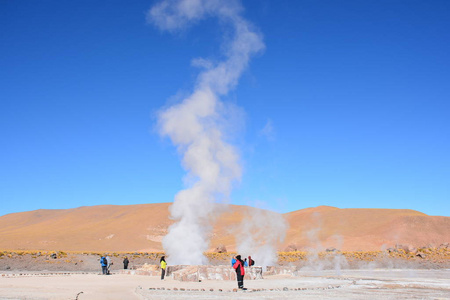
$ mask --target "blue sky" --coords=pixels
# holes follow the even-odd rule
[[[288,1],[252,0],[241,2],[245,9],[243,16],[257,27],[264,37],[266,49],[251,60],[237,87],[221,100],[241,107],[240,117],[232,120],[234,124],[230,141],[240,152],[244,173],[231,196],[231,203],[261,206],[283,212],[321,205],[328,205],[343,208],[409,208],[433,215],[450,216],[450,1],[378,0],[357,1],[311,0]],[[190,64],[195,57],[220,58],[222,38],[225,30],[215,19],[204,20],[184,31],[173,34],[162,32],[145,21],[153,1],[0,1],[0,139],[0,215],[29,210],[70,208],[89,205],[171,202],[175,194],[182,188],[185,172],[180,164],[180,156],[168,139],[159,136],[156,129],[156,113],[192,90],[199,70]]]

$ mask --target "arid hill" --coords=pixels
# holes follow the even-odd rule
[[[161,240],[173,222],[169,217],[169,203],[130,205],[123,206],[107,205],[58,210],[39,210],[5,215],[0,217],[0,250],[54,250],[77,251],[147,251],[162,251]],[[278,250],[284,250],[288,246],[292,249],[304,250],[310,248],[321,250],[331,247],[343,250],[379,250],[383,247],[389,247],[401,244],[415,246],[438,245],[450,242],[450,217],[429,216],[413,210],[375,209],[341,209],[333,207],[320,206],[291,212],[283,215],[289,226],[286,232],[286,238],[282,244],[278,245]],[[224,245],[228,251],[235,249],[236,243],[235,237],[242,236],[241,222],[249,222],[250,215],[259,213],[263,210],[246,206],[230,205],[227,210],[221,208],[222,214],[217,218],[211,238],[211,251],[220,245]],[[272,222],[269,217],[265,222]]]
[[[304,248],[325,249],[331,247],[338,249],[351,251],[366,250],[379,250],[397,245],[416,247],[429,246],[437,246],[450,241],[450,217],[436,216],[430,216],[417,211],[405,209],[342,209],[326,206],[305,209],[292,212],[284,215],[290,226],[286,238],[286,242]]]

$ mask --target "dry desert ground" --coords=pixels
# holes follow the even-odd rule
[[[99,254],[81,253],[18,251],[3,251],[0,260],[0,299],[25,299],[29,300],[60,299],[82,300],[89,299],[276,299],[450,299],[450,264],[448,247],[432,249],[423,249],[417,254],[404,252],[401,248],[395,251],[340,253],[342,252],[320,253],[312,257],[304,256],[303,252],[279,253],[278,267],[282,270],[296,270],[289,273],[263,273],[263,279],[245,280],[246,291],[237,290],[237,283],[233,280],[221,280],[179,281],[170,275],[162,282],[159,276],[158,264],[160,253],[110,253],[113,263],[110,275],[100,275]],[[216,269],[221,265],[227,270],[234,272],[228,264],[231,253],[210,253],[210,260]],[[125,255],[130,258],[131,271],[124,272],[122,262]],[[145,274],[146,270],[157,271]]]
[[[27,299],[31,300],[54,299],[160,299],[317,299],[450,299],[450,269],[425,270],[421,269],[376,269],[374,270],[341,270],[338,276],[334,270],[318,271],[300,271],[297,276],[285,275],[264,276],[264,279],[250,280],[245,281],[246,291],[236,291],[236,281],[203,280],[199,282],[187,282],[175,280],[169,277],[162,281],[158,276],[128,275],[117,273],[110,275],[102,275],[92,272],[3,272],[0,278],[0,299]]]

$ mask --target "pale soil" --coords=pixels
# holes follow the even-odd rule
[[[92,273],[85,274],[69,273],[60,274],[41,272],[29,272],[20,274],[16,272],[2,272],[0,279],[0,299],[26,299],[30,300],[53,299],[76,299],[80,300],[89,299],[222,299],[400,299],[450,299],[450,270],[446,269],[436,270],[394,270],[378,269],[376,270],[342,270],[339,276],[333,271],[307,272],[300,272],[299,276],[294,277],[285,275],[267,276],[263,279],[246,281],[245,285],[249,290],[234,292],[237,283],[233,281],[214,281],[210,280],[199,282],[179,282],[167,277],[163,282],[157,277],[115,274],[109,276]]]
[[[75,253],[67,253],[60,255],[55,259],[51,257],[50,252],[40,255],[25,253],[19,255],[17,252],[11,252],[0,257],[0,271],[55,271],[98,272],[101,270],[100,263],[100,255]],[[360,259],[344,260],[340,262],[340,266],[344,269],[372,269],[376,268],[399,269],[435,269],[450,268],[450,260],[448,255],[442,258],[435,259],[430,256],[430,259],[422,259],[417,257],[413,259],[407,259],[388,257],[382,257],[372,261],[368,261]],[[130,269],[137,268],[145,264],[152,264],[159,265],[159,258],[152,255],[136,255],[116,254],[117,256],[111,255],[112,262],[111,271],[117,271],[123,269],[123,260],[125,256],[128,256],[130,262],[128,268]],[[295,266],[299,269],[303,270],[314,269],[336,269],[336,264],[333,254],[331,256],[320,259],[316,257],[290,262],[280,261],[278,265],[287,266]],[[228,258],[225,260],[210,260],[210,265],[227,265],[229,261]]]
[[[156,276],[125,275],[121,273],[123,256],[111,256],[113,263],[110,276],[100,275],[99,255],[85,254],[66,254],[55,259],[47,255],[25,254],[14,254],[10,257],[5,253],[0,259],[0,299],[24,299],[31,300],[54,299],[142,299],[307,299],[450,299],[450,277],[449,260],[437,260],[416,259],[412,260],[384,258],[376,262],[359,261],[352,263],[336,265],[332,260],[321,260],[299,261],[297,276],[278,275],[266,276],[261,280],[245,280],[246,291],[233,292],[237,285],[235,281],[218,281],[208,280],[200,282],[184,282],[176,281],[169,277],[162,281]],[[156,260],[148,256],[130,257],[130,267],[138,267],[145,263],[156,264]],[[213,264],[226,264],[218,261]]]
[[[5,255],[0,258],[0,271],[62,271],[97,272],[101,270],[100,261],[101,255],[69,253],[63,256],[54,259],[48,254],[38,256],[29,254],[18,255],[14,253],[11,258]],[[143,256],[132,257],[128,256],[130,262],[128,267],[131,268],[141,266],[146,263],[149,264],[158,264],[158,260],[153,259]],[[123,260],[125,255],[115,257],[111,256],[113,264],[110,269],[113,271],[123,269]]]

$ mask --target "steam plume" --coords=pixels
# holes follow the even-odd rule
[[[190,186],[176,195],[171,210],[171,217],[178,221],[169,228],[169,232],[163,240],[163,246],[172,264],[204,264],[206,260],[202,253],[209,247],[208,235],[211,225],[211,216],[214,212],[216,197],[225,197],[230,193],[233,182],[240,179],[241,173],[238,154],[234,148],[224,140],[224,133],[220,125],[223,105],[219,97],[228,93],[236,84],[243,70],[247,67],[250,56],[263,49],[264,45],[261,37],[241,15],[242,8],[238,1],[230,0],[163,0],[152,7],[148,14],[148,21],[154,24],[162,30],[173,31],[181,30],[207,17],[218,17],[221,23],[232,28],[234,37],[223,47],[225,59],[217,63],[202,59],[196,59],[194,63],[205,68],[198,76],[193,93],[178,104],[161,111],[158,116],[159,131],[162,136],[168,136],[181,154],[183,167],[188,171],[187,177],[195,179]]]
[[[237,247],[238,253],[245,255],[243,256],[251,255],[253,260],[255,260],[256,265],[265,267],[274,265],[277,261],[277,248],[284,239],[288,225],[286,221],[282,215],[272,211],[259,209],[248,212],[240,226],[240,234],[237,240]]]

